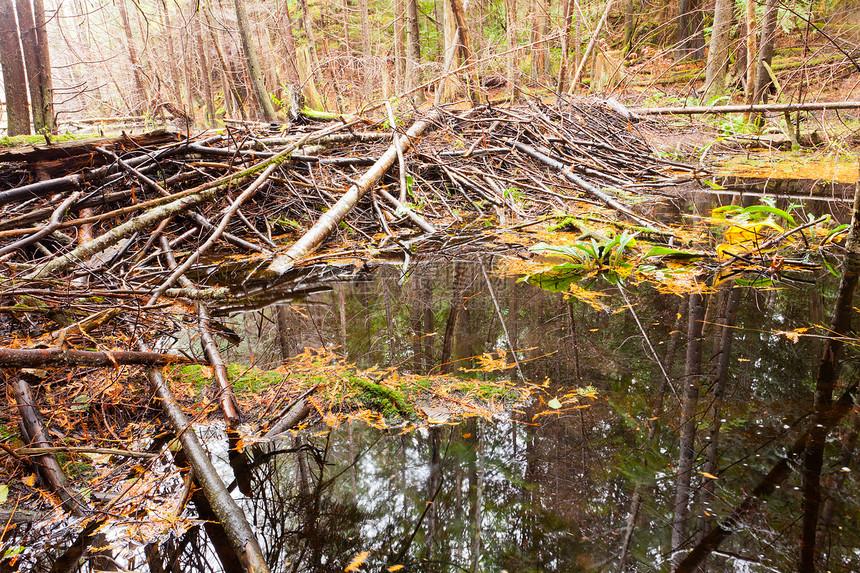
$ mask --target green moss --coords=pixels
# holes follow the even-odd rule
[[[355,400],[370,408],[376,410],[389,419],[417,419],[418,415],[414,408],[407,401],[403,393],[380,385],[355,376],[347,375],[346,379],[360,390]]]
[[[249,370],[243,366],[232,364],[227,366],[228,376],[236,393],[256,393],[271,385],[279,384],[283,379],[283,374],[276,372]],[[179,376],[182,381],[193,384],[200,394],[206,386],[212,382],[211,374],[203,372],[203,366],[197,365],[188,365],[180,368]]]
[[[47,143],[44,135],[40,134],[35,135],[5,136],[0,139],[0,147],[19,147],[29,145],[44,145]],[[55,135],[50,137],[51,142],[54,143],[91,138],[96,136],[92,136],[76,135],[67,133],[60,135]]]

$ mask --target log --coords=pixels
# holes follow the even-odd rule
[[[213,512],[224,529],[233,548],[238,556],[244,570],[250,573],[268,573],[269,570],[253,529],[248,522],[244,513],[229,493],[208,456],[199,439],[161,373],[152,368],[148,373],[150,384],[156,394],[163,410],[182,445],[185,456],[192,468],[196,479],[202,490]],[[139,341],[139,346],[143,352],[149,350],[143,342]]]
[[[665,114],[684,115],[711,114],[768,112],[781,112],[835,110],[860,109],[860,101],[845,101],[841,102],[821,102],[805,103],[742,105],[672,107],[642,108],[637,108],[629,110],[636,115],[661,115]]]
[[[22,432],[26,441],[36,448],[47,448],[51,446],[46,436],[40,413],[32,398],[27,381],[22,376],[14,375],[10,384],[21,418]],[[73,515],[81,517],[90,511],[85,501],[75,492],[69,488],[67,480],[62,468],[53,453],[45,453],[35,457],[34,461],[38,470],[44,481],[51,490],[61,498],[63,507]]]
[[[110,367],[118,365],[138,365],[161,366],[178,363],[195,364],[195,360],[183,356],[153,352],[121,351],[90,351],[70,350],[58,348],[32,349],[17,349],[0,347],[0,368],[76,367],[80,366],[97,367]]]
[[[357,182],[349,188],[345,194],[295,243],[283,254],[277,256],[267,268],[267,274],[276,277],[283,275],[297,262],[312,252],[335,230],[337,226],[356,205],[361,198],[381,179],[397,158],[398,143],[395,142]],[[439,117],[439,112],[433,111],[424,119],[415,122],[400,140],[399,144],[404,151]]]

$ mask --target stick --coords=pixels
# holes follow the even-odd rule
[[[75,191],[54,211],[48,224],[41,230],[27,237],[21,239],[0,249],[0,257],[17,249],[23,248],[40,240],[60,227],[62,217],[70,206],[80,197],[82,191]]]
[[[349,188],[345,194],[295,243],[284,254],[276,256],[266,270],[271,274],[279,277],[293,267],[294,263],[305,257],[318,247],[337,227],[358,202],[382,177],[391,166],[397,157],[397,144],[392,144],[387,150],[365,174]],[[434,111],[423,120],[416,121],[401,139],[401,145],[406,146],[411,145],[438,117],[438,112]]]
[[[159,297],[182,275],[217,241],[226,228],[232,216],[241,206],[250,197],[263,185],[274,170],[278,167],[278,163],[271,163],[246,190],[235,199],[222,218],[217,228],[212,233],[205,243],[187,258],[181,265],[176,268],[164,283],[155,291],[145,307],[149,307],[155,304]]]
[[[804,103],[741,105],[707,106],[640,108],[636,108],[629,110],[636,115],[655,115],[668,114],[685,115],[739,113],[770,112],[783,112],[854,109],[860,108],[860,101],[844,101],[840,102],[822,102]]]
[[[385,190],[380,187],[379,193],[395,207],[400,212],[404,214],[423,230],[428,233],[435,233],[436,229],[424,219]]]
[[[639,224],[651,231],[660,232],[654,227],[652,223],[640,217],[634,213],[627,207],[604,193],[599,189],[569,171],[568,167],[561,163],[527,145],[515,141],[509,140],[510,143],[517,149],[525,153],[531,157],[559,171],[569,181],[581,187],[608,206],[620,212],[625,214]]]
[[[403,153],[401,148],[397,131],[396,119],[394,115],[390,101],[386,101],[385,104],[389,120],[393,133],[393,140],[396,147],[399,170],[400,196],[400,202],[404,204],[407,200],[406,166]]]
[[[161,366],[177,363],[193,364],[198,362],[184,356],[151,352],[121,351],[89,351],[69,350],[58,348],[34,349],[17,349],[0,347],[0,368],[40,368],[48,366],[75,367],[81,366],[100,367],[108,367],[120,365],[140,365]]]
[[[205,304],[201,301],[197,301],[198,323],[203,348],[208,361],[212,368],[219,387],[220,404],[223,413],[231,428],[235,428],[240,423],[242,418],[241,411],[234,395],[232,386],[229,381],[227,368],[211,333],[211,318]],[[166,237],[161,236],[160,241],[162,250],[167,264],[170,269],[177,269],[177,264],[169,243]],[[183,288],[197,290],[196,286],[184,274],[179,276],[179,280]]]
[[[49,447],[51,443],[47,440],[41,416],[33,401],[28,384],[21,376],[12,376],[11,388],[16,400],[26,440],[37,447]],[[45,453],[40,455],[37,461],[37,469],[47,485],[61,498],[63,507],[72,514],[79,517],[84,516],[89,510],[86,502],[79,498],[77,492],[70,492],[65,474],[55,456],[51,453]]]
[[[588,44],[577,69],[571,81],[570,89],[569,93],[573,93],[579,81],[585,66],[590,56],[599,35],[607,19],[608,15],[613,3],[613,0],[608,0],[601,18]]]

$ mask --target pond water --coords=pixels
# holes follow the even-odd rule
[[[230,315],[225,321],[238,342],[224,353],[225,360],[271,369],[307,347],[332,347],[359,367],[382,365],[420,373],[446,371],[487,381],[509,378],[533,387],[533,400],[497,418],[460,420],[407,432],[344,422],[332,429],[320,423],[290,438],[230,456],[225,433],[212,426],[204,437],[226,483],[243,506],[273,571],[661,571],[674,569],[694,548],[709,550],[703,571],[809,571],[810,541],[819,571],[860,571],[860,492],[855,447],[860,417],[848,408],[825,420],[812,408],[815,382],[839,282],[827,269],[789,272],[778,288],[756,289],[723,284],[698,296],[661,292],[649,283],[593,283],[589,300],[548,292],[503,273],[500,256],[453,257],[387,265],[367,264],[351,282],[330,281],[302,300]],[[156,541],[128,569],[143,571],[239,571],[218,527],[209,522]],[[515,348],[518,367],[501,373],[479,370],[477,356],[500,349]],[[847,340],[835,396],[857,379],[856,340]],[[824,452],[821,467],[803,463],[816,447]],[[824,431],[817,442],[806,438],[815,426]]]
[[[488,258],[413,265],[406,276],[395,265],[369,269],[359,282],[339,283],[291,307],[275,306],[235,316],[232,324],[242,341],[227,358],[270,367],[305,346],[333,346],[362,368],[382,364],[420,372],[447,370],[492,381],[499,373],[471,372],[480,354],[513,345],[520,367],[505,374],[535,386],[534,401],[500,419],[457,422],[409,433],[343,424],[330,432],[323,426],[282,446],[301,452],[279,454],[251,473],[249,508],[276,571],[343,571],[355,557],[369,551],[360,570],[463,571],[667,571],[734,510],[765,477],[809,427],[823,334],[833,307],[838,282],[827,270],[805,273],[789,285],[778,289],[722,288],[705,297],[701,357],[688,354],[689,296],[661,293],[646,284],[594,285],[603,309],[494,273],[497,261]],[[731,534],[706,562],[711,571],[789,571],[797,568],[804,511],[811,501],[802,495],[802,463],[792,461],[788,474],[760,504],[732,524]],[[855,444],[857,417],[853,413],[827,434],[818,508],[817,559],[832,571],[860,570]],[[686,483],[678,484],[681,437],[692,423],[692,460]],[[699,389],[691,420],[681,415],[687,380]],[[580,388],[594,395],[552,410],[547,404]],[[841,372],[844,381],[857,379],[853,347]]]

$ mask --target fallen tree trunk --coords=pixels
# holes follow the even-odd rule
[[[802,103],[776,104],[705,106],[641,108],[630,109],[630,111],[638,116],[667,114],[684,115],[765,112],[782,112],[805,111],[832,110],[860,109],[860,101],[844,101],[842,102],[824,102]]]
[[[284,274],[297,262],[319,247],[364,195],[378,182],[397,159],[398,142],[394,142],[386,151],[362,177],[327,211],[319,219],[306,233],[283,254],[277,256],[267,268],[267,273],[276,277]],[[440,115],[434,111],[424,119],[415,122],[399,141],[400,148],[405,151]]]
[[[158,399],[163,410],[182,445],[185,456],[213,512],[224,529],[234,550],[238,556],[244,570],[250,573],[268,573],[269,570],[253,529],[248,522],[244,513],[229,493],[179,404],[161,373],[152,368],[148,373],[150,384]],[[142,351],[148,351],[146,345],[140,340],[139,345]]]
[[[197,363],[193,360],[184,356],[151,352],[123,351],[91,351],[69,350],[60,348],[24,349],[0,348],[0,368],[39,368],[48,366],[55,367],[75,367],[79,366],[102,367],[108,367],[120,365],[137,365],[160,366],[177,363]]]
[[[49,448],[52,444],[47,440],[41,416],[32,398],[27,381],[21,375],[13,375],[10,386],[16,402],[21,418],[22,433],[26,441],[32,446],[38,448]],[[58,461],[52,452],[34,456],[34,462],[45,484],[61,499],[63,507],[73,515],[80,517],[85,515],[89,510],[85,502],[77,494],[70,489],[65,475]]]

